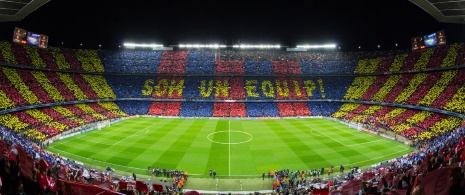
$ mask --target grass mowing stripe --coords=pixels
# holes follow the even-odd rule
[[[272,120],[268,121],[265,121],[265,124],[269,126],[274,132],[276,132],[283,141],[283,142],[287,144],[291,150],[290,152],[294,152],[302,164],[306,166],[307,169],[308,167],[307,163],[309,163],[313,161],[326,161],[324,157],[320,156],[318,152],[311,148],[299,139],[298,137],[294,136],[292,132],[287,128],[281,125],[283,121]],[[295,164],[295,162],[288,162],[291,164]]]
[[[165,152],[161,154],[159,159],[152,165],[157,167],[174,169],[178,167],[178,164],[184,156],[188,150],[192,143],[195,137],[189,134],[197,134],[200,130],[200,128],[189,128],[194,124],[198,122],[194,120],[185,120],[181,123],[182,128],[174,128],[178,135],[171,137],[173,143]]]
[[[259,176],[262,172],[284,168],[293,170],[326,167],[338,164],[363,166],[393,158],[411,151],[410,148],[399,143],[351,128],[339,122],[325,119],[292,119],[270,120],[231,120],[181,119],[144,118],[143,117],[126,120],[113,124],[109,127],[79,135],[51,144],[49,150],[82,162],[93,164],[103,167],[111,165],[120,170],[146,174],[146,166],[154,162],[155,167],[186,170],[190,173],[203,175],[202,177],[208,177],[208,172],[210,168],[217,171],[218,176]],[[254,137],[249,141],[238,144],[231,144],[242,141],[249,137]],[[313,128],[313,132],[304,124],[308,124]],[[325,136],[317,132],[324,132]],[[110,147],[119,141],[120,143]]]
[[[229,162],[228,155],[228,139],[229,139],[227,131],[228,126],[228,122],[224,120],[220,120],[216,121],[216,127],[213,135],[211,136],[214,141],[219,142],[217,143],[213,143],[210,150],[209,159],[207,165],[207,169],[211,169],[216,171],[218,175],[228,175],[228,160]],[[227,143],[225,144],[219,144],[221,143]]]

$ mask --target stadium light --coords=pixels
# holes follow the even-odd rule
[[[282,47],[279,45],[271,45],[267,44],[257,45],[252,45],[243,44],[239,45],[233,45],[233,48],[248,49],[278,49]]]
[[[179,47],[182,48],[211,48],[213,49],[224,48],[228,47],[226,45],[212,44],[180,44]]]
[[[144,44],[128,43],[127,43],[122,44],[126,47],[135,47],[148,48],[152,48],[163,47],[163,45],[157,44]]]
[[[298,48],[313,49],[321,49],[319,48],[328,49],[332,49],[336,48],[336,44],[326,44],[324,45],[299,45],[295,46]]]

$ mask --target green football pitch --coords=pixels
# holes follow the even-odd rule
[[[188,171],[190,176],[207,177],[210,169],[217,171],[218,176],[260,177],[263,172],[282,169],[299,170],[306,170],[325,167],[344,165],[347,169],[353,166],[367,166],[400,156],[412,152],[411,148],[403,144],[368,133],[351,128],[339,122],[326,119],[287,119],[265,120],[228,120],[151,118],[140,117],[122,121],[105,128],[78,135],[55,142],[49,146],[47,150],[83,163],[103,167],[110,166],[120,171],[147,174],[147,166]]]

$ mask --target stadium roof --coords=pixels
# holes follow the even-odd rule
[[[32,12],[46,3],[50,1],[51,0],[0,0],[0,22],[16,21],[20,21]]]
[[[434,18],[440,22],[449,23],[458,23],[465,24],[465,0],[409,0],[418,6],[434,17]]]

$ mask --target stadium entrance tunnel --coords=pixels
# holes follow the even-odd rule
[[[218,144],[229,144],[233,145],[238,144],[242,144],[251,141],[253,138],[252,134],[243,131],[227,130],[225,131],[218,131],[211,133],[207,136],[207,139],[212,142]]]

